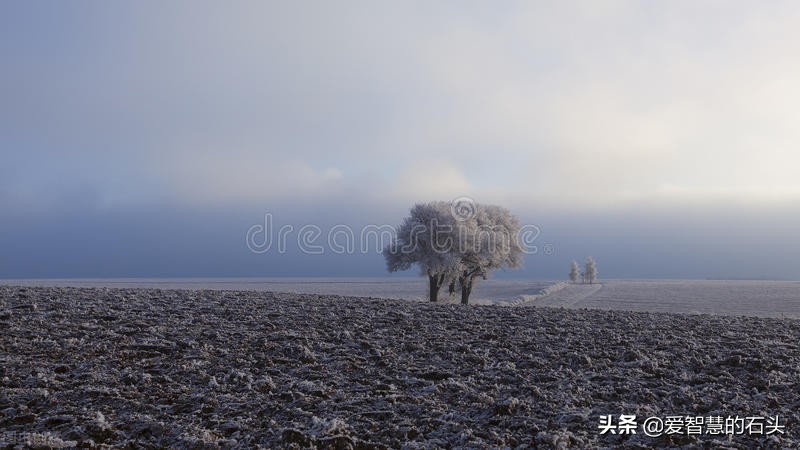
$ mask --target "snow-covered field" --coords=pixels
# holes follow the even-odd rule
[[[383,278],[201,278],[145,279],[19,279],[0,280],[0,284],[23,286],[56,287],[88,287],[133,288],[243,290],[263,291],[308,294],[335,295],[415,300],[424,301],[427,297],[427,280],[420,277],[385,277]],[[555,283],[546,281],[488,279],[478,281],[471,298],[473,304],[506,304],[537,295]],[[458,302],[457,297],[449,298],[445,289],[439,297],[444,302]]]
[[[700,313],[784,318],[800,318],[800,282],[782,281],[637,280],[603,280],[593,285],[577,285],[551,281],[489,279],[479,281],[471,298],[473,304],[523,305],[681,313]],[[427,282],[421,278],[386,277],[382,278],[232,278],[138,279],[81,279],[0,280],[0,284],[49,287],[84,287],[241,290],[401,299],[424,301],[427,295]],[[445,302],[458,302],[458,298],[449,297],[444,290],[440,298]]]
[[[543,306],[658,312],[685,313],[697,313],[785,318],[800,318],[800,282],[781,281],[653,280],[611,280],[592,285],[570,285],[559,291],[539,299],[531,304]]]
[[[799,448],[800,354],[797,343],[800,320],[531,307],[464,306],[311,294],[278,294],[254,291],[60,288],[24,288],[0,286],[0,447],[183,448],[617,448]],[[760,434],[665,433],[646,436],[641,426],[648,417],[731,417],[776,417],[780,432],[764,428]],[[635,415],[639,425],[636,434],[600,434],[601,416]]]

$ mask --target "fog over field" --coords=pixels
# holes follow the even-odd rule
[[[642,2],[481,5],[435,5],[301,2],[289,4],[246,2],[221,6],[210,2],[46,4],[12,1],[0,5],[0,95],[0,145],[4,162],[0,167],[0,276],[7,278],[56,277],[189,277],[384,276],[379,252],[309,255],[297,248],[297,230],[308,224],[321,227],[321,245],[334,226],[397,225],[413,202],[470,197],[479,202],[499,204],[542,231],[536,244],[552,246],[553,254],[526,255],[524,267],[508,277],[560,280],[570,259],[594,255],[606,278],[721,278],[798,279],[800,211],[796,115],[800,10],[794,2],[749,3],[683,2],[657,6]],[[276,226],[293,225],[294,233],[285,253],[252,254],[245,244],[246,231],[272,213]]]

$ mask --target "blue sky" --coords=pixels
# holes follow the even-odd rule
[[[555,255],[530,255],[522,271],[501,275],[540,278],[561,277],[571,259],[594,255],[606,277],[736,277],[799,278],[800,180],[797,176],[800,110],[800,6],[795,2],[509,2],[501,6],[479,2],[226,2],[26,2],[0,4],[0,250],[0,277],[115,276],[367,276],[384,274],[379,255],[252,254],[245,245],[245,233],[269,211],[284,224],[315,224],[325,231],[335,225],[398,224],[413,202],[469,196],[479,201],[506,205],[524,221],[541,227],[541,244],[553,244]]]

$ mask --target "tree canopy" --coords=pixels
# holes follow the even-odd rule
[[[398,228],[396,238],[383,251],[389,272],[404,270],[418,264],[422,275],[429,276],[429,299],[437,302],[439,289],[445,284],[449,284],[452,292],[457,284],[461,291],[461,302],[467,304],[476,279],[485,278],[493,271],[502,268],[516,268],[522,264],[522,249],[518,237],[520,226],[518,219],[506,209],[496,205],[468,204],[440,201],[415,204],[409,214]]]

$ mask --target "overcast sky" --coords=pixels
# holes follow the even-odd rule
[[[800,278],[800,32],[800,2],[671,1],[503,2],[76,2],[2,1],[0,9],[0,277],[109,276],[363,276],[384,274],[379,255],[252,254],[245,244],[245,233],[269,211],[279,224],[335,225],[398,224],[413,202],[466,196],[507,206],[524,221],[541,227],[540,245],[551,244],[555,254],[528,256],[525,269],[509,276],[561,278],[572,258],[597,257],[602,277],[675,277]]]

